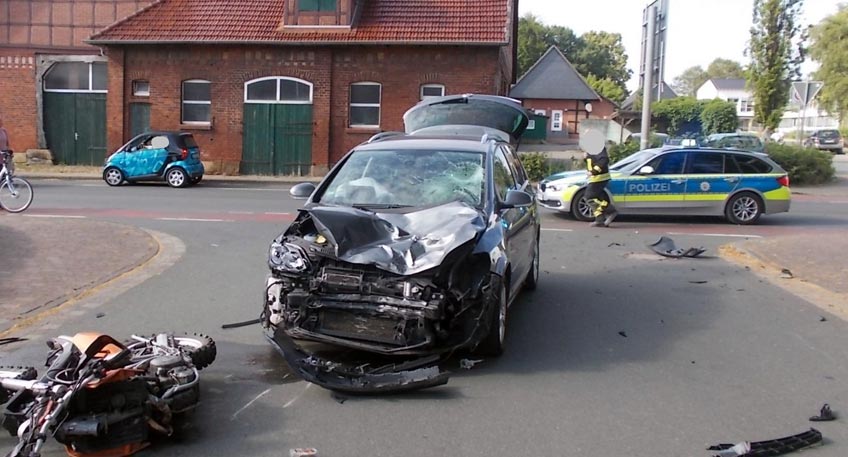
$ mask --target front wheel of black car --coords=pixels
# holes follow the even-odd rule
[[[489,328],[487,336],[481,341],[474,352],[479,355],[496,357],[503,354],[506,331],[508,299],[507,294],[507,285],[499,278],[493,278],[493,282],[496,282],[498,290],[495,297],[496,301],[490,309],[488,314]]]
[[[571,216],[578,221],[586,222],[594,220],[592,209],[585,198],[585,189],[582,189],[575,194],[572,198],[571,205]]]

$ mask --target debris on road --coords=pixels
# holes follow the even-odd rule
[[[626,338],[628,337],[625,331],[619,331],[618,334],[623,337]]]
[[[317,457],[318,453],[317,449],[313,448],[294,448],[296,449],[290,449],[289,457]]]
[[[254,319],[250,320],[236,323],[227,324],[224,324],[220,327],[223,329],[230,329],[243,327],[251,325],[259,324],[260,323],[260,319]]]
[[[783,279],[792,279],[795,277],[794,276],[790,270],[786,268],[785,268],[781,270],[781,276],[779,276]]]
[[[612,247],[616,246],[620,247],[623,246],[622,244],[617,242],[613,242],[608,245],[608,247]]]
[[[694,281],[689,281],[689,283],[694,284],[706,284],[709,282],[705,280],[692,280]]]
[[[772,440],[757,442],[743,442],[736,444],[720,444],[711,446],[706,450],[715,451],[720,451],[712,455],[715,457],[730,457],[745,456],[756,457],[777,456],[796,451],[821,443],[822,439],[822,434],[818,430],[811,428],[810,430],[796,435]]]
[[[481,359],[477,360],[465,359],[461,359],[460,362],[460,368],[468,370],[472,369],[474,366],[484,361]]]
[[[823,316],[820,316],[820,317],[819,321],[822,322],[827,322],[827,318]]]
[[[693,258],[701,255],[707,250],[702,247],[698,248],[693,247],[686,249],[678,248],[672,239],[664,236],[661,236],[658,241],[649,245],[653,251],[662,256],[674,258],[689,257]]]
[[[13,343],[26,341],[27,339],[26,338],[14,337],[9,337],[7,338],[0,338],[0,345],[12,344]]]
[[[95,314],[95,318],[97,318],[97,319],[105,317],[106,314],[102,312]]]
[[[836,418],[829,405],[829,404],[825,403],[821,409],[818,416],[813,416],[808,420],[815,422],[832,421],[836,419]]]

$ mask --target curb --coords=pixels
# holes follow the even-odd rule
[[[781,278],[783,267],[775,264],[736,244],[727,244],[719,247],[718,256],[724,260],[744,267],[757,276],[811,304],[848,322],[848,295],[830,290],[816,284],[807,279],[797,277],[790,279]]]
[[[227,183],[265,183],[296,184],[304,182],[319,183],[323,178],[321,177],[308,176],[300,177],[294,176],[272,177],[247,175],[241,176],[205,175],[202,180]],[[99,174],[87,173],[85,174],[67,173],[18,173],[19,176],[29,179],[46,179],[69,180],[94,180],[101,181],[103,177]]]

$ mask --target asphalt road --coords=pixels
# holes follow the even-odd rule
[[[769,439],[805,431],[812,425],[806,420],[827,402],[841,415],[848,414],[848,368],[843,349],[848,346],[848,324],[718,258],[661,260],[644,246],[662,234],[671,234],[680,246],[703,246],[713,255],[722,244],[756,236],[768,237],[800,230],[843,230],[848,218],[848,196],[798,196],[790,213],[766,217],[756,227],[735,227],[713,219],[624,218],[611,229],[594,229],[547,212],[544,217],[542,276],[538,291],[524,294],[510,310],[507,353],[498,360],[486,360],[469,371],[458,369],[447,386],[402,396],[342,398],[296,379],[255,327],[221,331],[221,324],[251,319],[259,314],[267,245],[299,208],[282,185],[206,184],[180,191],[157,185],[109,188],[97,181],[36,180],[36,200],[27,217],[86,217],[140,226],[178,238],[186,250],[173,266],[117,297],[79,307],[51,317],[25,333],[32,341],[0,350],[0,364],[36,364],[47,354],[41,341],[50,335],[93,329],[119,336],[165,330],[199,331],[211,334],[219,343],[219,360],[202,375],[204,401],[185,435],[177,443],[161,444],[141,455],[287,455],[289,447],[316,447],[320,456],[572,456],[707,456],[707,444]],[[848,456],[848,430],[842,421],[817,425],[828,441],[810,456]],[[12,446],[10,438],[2,437],[0,449]],[[63,455],[55,444],[46,455]],[[104,256],[123,255],[118,251],[103,251]]]

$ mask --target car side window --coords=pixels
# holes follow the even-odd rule
[[[501,148],[496,148],[493,160],[493,178],[495,191],[501,201],[505,200],[508,191],[516,187],[516,183],[511,171],[509,164]]]
[[[724,154],[706,153],[700,152],[702,153],[690,153],[690,163],[688,167],[688,173],[695,174],[720,174],[724,172]]]
[[[725,164],[725,173],[730,174],[743,174],[738,164],[734,159],[734,155],[726,155],[724,160]]]
[[[686,153],[671,153],[662,155],[656,158],[649,164],[654,170],[653,174],[682,174],[684,169]]]
[[[524,185],[528,180],[526,173],[515,150],[510,147],[505,145],[500,145],[511,166],[512,171],[517,183],[517,189]]]
[[[768,173],[772,171],[771,165],[752,155],[750,156],[737,154],[733,156],[739,168],[743,174],[761,174]]]

